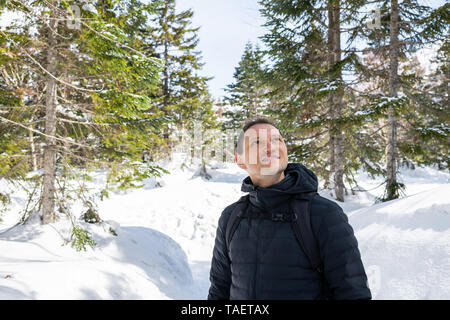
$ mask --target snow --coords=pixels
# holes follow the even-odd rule
[[[212,180],[206,180],[196,175],[199,162],[184,158],[182,154],[173,154],[172,158],[159,164],[172,174],[145,180],[143,188],[111,193],[109,198],[98,204],[99,213],[104,222],[100,224],[77,223],[89,231],[97,245],[78,252],[68,244],[62,245],[69,240],[72,223],[62,216],[57,223],[42,226],[36,214],[27,223],[10,229],[20,218],[26,199],[21,190],[0,181],[0,192],[15,188],[11,196],[11,209],[1,216],[0,229],[0,299],[206,299],[209,287],[209,271],[218,219],[223,209],[241,196],[240,186],[247,173],[233,164],[214,162],[207,168]],[[339,203],[348,216],[355,233],[374,299],[450,299],[450,174],[430,167],[412,169],[400,168],[400,179],[407,187],[403,198],[383,203],[374,204],[375,198],[383,193],[382,177],[371,180],[365,172],[360,172],[355,176],[360,187],[368,191],[346,196],[346,203]],[[97,192],[105,180],[105,171],[92,172],[91,192]],[[81,215],[83,207],[75,202],[71,209]],[[330,190],[320,190],[321,195],[331,199]],[[117,237],[110,232],[110,228],[117,232]]]
[[[96,14],[98,14],[97,10],[93,4],[86,2],[88,3],[85,3],[82,7],[82,9],[90,12]]]
[[[141,227],[121,227],[117,239],[113,239],[99,226],[89,228],[97,235],[98,248],[81,254],[66,246],[60,247],[61,237],[51,226],[43,226],[39,235],[33,235],[39,224],[39,218],[35,219],[25,227],[16,229],[13,233],[8,233],[8,240],[0,240],[0,277],[4,283],[0,284],[0,298],[5,299],[136,299],[148,296],[157,299],[163,299],[174,294],[175,288],[186,282],[193,282],[183,253],[178,244],[169,237],[157,231]],[[145,278],[145,285],[135,285],[142,282]]]
[[[379,185],[383,181],[381,177],[371,180],[366,173],[361,172],[356,176],[359,186],[366,190],[371,190],[366,192],[359,192],[354,196],[347,196],[346,203],[340,204],[349,217],[349,221],[355,232],[362,258],[369,280],[369,284],[374,299],[450,299],[450,200],[448,196],[450,192],[450,174],[431,167],[417,167],[413,170],[402,167],[400,171],[400,181],[406,185],[405,197],[384,203],[373,204],[376,197],[382,195],[384,185]],[[329,197],[328,193],[324,195]]]
[[[435,72],[438,66],[438,65],[435,61],[439,48],[442,44],[443,43],[439,42],[420,49],[416,52],[415,52],[414,56],[416,56],[421,66],[424,70],[426,75],[427,74],[431,74]]]
[[[306,120],[305,122],[304,120],[304,124],[314,123],[320,121],[320,118],[317,116],[312,116],[311,118]]]
[[[380,283],[372,289],[375,296],[385,299],[448,299],[450,294],[450,202],[447,198],[450,193],[450,185],[438,187],[401,199],[350,212],[350,221],[353,227],[357,230],[356,234],[363,257],[363,261],[366,266],[376,266]]]

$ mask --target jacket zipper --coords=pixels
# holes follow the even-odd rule
[[[254,291],[254,297],[255,301],[257,299],[258,285],[259,267],[260,247],[259,231],[260,227],[261,219],[256,219],[256,224],[257,222],[256,229],[256,239],[257,243],[256,256],[255,278]]]

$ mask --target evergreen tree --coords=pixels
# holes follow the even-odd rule
[[[129,32],[136,12],[129,12],[117,1],[98,1],[95,8],[85,7],[80,11],[82,19],[74,20],[68,9],[68,3],[64,1],[23,1],[9,2],[9,10],[26,13],[26,25],[11,26],[11,30],[1,31],[6,42],[17,51],[23,62],[23,66],[30,74],[25,87],[33,87],[37,93],[28,90],[16,103],[22,107],[35,106],[35,115],[44,116],[44,121],[35,122],[35,127],[31,128],[21,119],[2,116],[2,122],[10,126],[23,128],[33,133],[34,139],[45,143],[42,160],[38,167],[43,167],[42,188],[40,203],[43,224],[54,222],[56,218],[56,207],[67,212],[64,190],[59,187],[59,180],[77,176],[73,166],[93,167],[106,166],[111,168],[108,180],[112,183],[116,182],[122,187],[132,187],[135,180],[160,173],[156,166],[139,167],[137,162],[143,149],[149,148],[157,134],[148,135],[148,130],[159,126],[159,114],[149,97],[156,90],[160,62],[154,58],[147,57],[136,49],[139,45]],[[92,211],[92,201],[83,198],[84,204]],[[35,32],[31,32],[27,26],[35,26]],[[14,90],[24,89],[13,85]],[[9,77],[3,73],[3,81]],[[18,42],[17,37],[26,40]]]
[[[200,149],[200,155],[195,155],[202,160],[201,161],[199,175],[208,180],[211,179],[211,175],[206,171],[206,165],[213,156],[212,152],[220,149],[215,148],[215,144],[219,144],[219,148],[221,147],[220,143],[221,137],[216,134],[219,132],[219,124],[217,120],[217,117],[213,109],[213,101],[209,94],[210,93],[204,93],[201,97],[201,108],[196,108],[191,116],[194,124],[194,131],[197,124],[201,132],[195,132],[197,134],[201,134],[201,138],[199,142],[195,147]],[[217,155],[215,155],[216,159]]]
[[[228,120],[223,123],[223,129],[237,129],[242,127],[246,119],[253,118],[263,113],[266,102],[264,97],[265,91],[262,79],[264,67],[263,66],[263,55],[259,47],[253,48],[252,44],[248,42],[245,47],[244,52],[238,65],[235,69],[234,76],[235,82],[228,85],[225,91],[229,93],[229,97],[224,97],[224,101],[231,109],[224,112],[223,115]]]
[[[23,60],[14,46],[8,46],[8,41],[4,33],[0,33],[0,64],[1,68],[0,77],[0,116],[3,121],[0,121],[0,178],[11,179],[23,178],[27,171],[31,169],[28,157],[30,144],[28,140],[29,138],[27,127],[33,127],[34,123],[36,108],[27,104],[25,100],[26,94],[30,94],[33,89],[29,85],[29,73],[23,64]],[[12,126],[8,120],[23,123],[23,126]],[[16,35],[10,34],[19,43],[20,37]]]
[[[187,130],[193,130],[193,114],[201,113],[211,107],[208,98],[207,82],[211,78],[198,75],[202,67],[200,52],[197,50],[198,40],[197,33],[199,29],[191,26],[193,11],[189,9],[177,14],[175,0],[166,0],[155,3],[155,15],[151,17],[151,23],[146,29],[142,31],[141,36],[144,40],[145,51],[148,55],[159,58],[165,63],[161,74],[161,81],[157,93],[152,96],[161,111],[171,119],[171,124],[164,128],[164,137],[167,143],[166,154],[173,148],[173,141],[169,141],[181,127]]]
[[[399,145],[403,143],[402,138],[409,136],[408,131],[421,122],[419,114],[415,111],[417,100],[411,99],[413,95],[410,91],[409,85],[415,82],[409,73],[403,72],[409,67],[398,68],[401,62],[409,63],[413,53],[428,44],[441,38],[446,31],[445,21],[448,21],[448,4],[435,10],[427,6],[419,4],[418,1],[404,1],[400,3],[395,0],[390,1],[382,1],[378,3],[381,12],[380,27],[364,34],[359,34],[368,40],[369,47],[364,51],[374,53],[384,62],[382,67],[374,70],[369,67],[365,70],[365,66],[360,66],[360,70],[364,70],[366,76],[370,77],[370,74],[376,74],[389,81],[382,91],[375,94],[367,93],[366,97],[373,102],[378,100],[387,108],[386,163],[386,189],[382,200],[388,200],[398,198],[400,192],[405,186],[397,180],[398,161],[407,154],[399,154]],[[402,146],[403,151],[411,148],[411,142],[407,143],[410,147]],[[419,123],[413,124],[417,119]],[[413,143],[419,143],[417,139]]]
[[[297,132],[293,137],[289,150],[293,156],[299,155],[301,160],[308,161],[325,180],[325,187],[333,180],[337,200],[343,200],[343,176],[350,184],[355,183],[352,172],[363,166],[372,174],[386,174],[386,195],[382,198],[389,199],[397,197],[402,184],[396,181],[396,163],[398,157],[399,134],[402,138],[407,136],[403,130],[404,124],[401,118],[402,132],[397,132],[399,111],[411,108],[406,88],[408,76],[403,77],[398,65],[410,54],[430,41],[442,38],[448,16],[444,7],[435,10],[418,5],[416,1],[405,1],[397,5],[395,1],[381,1],[381,14],[380,25],[371,28],[365,22],[371,21],[373,4],[366,4],[361,1],[318,1],[313,3],[306,1],[260,1],[269,32],[262,37],[268,48],[267,53],[273,65],[267,73],[267,83],[271,88],[272,98],[271,107],[275,109],[274,116],[280,120],[280,127],[285,125],[288,132]],[[312,61],[308,51],[312,52],[315,45],[319,46],[315,52],[316,61]],[[380,166],[381,160],[386,160],[386,170]],[[341,47],[341,38],[346,39],[346,47]],[[363,46],[356,40],[367,42],[368,46]],[[442,132],[442,124],[434,133]],[[307,106],[306,101],[311,101],[311,110]],[[307,142],[316,146],[306,146],[305,137]]]
[[[198,28],[191,27],[191,20],[194,13],[190,9],[177,13],[175,0],[165,0],[155,3],[155,10],[156,14],[152,16],[150,25],[139,33],[144,42],[144,50],[149,55],[163,60],[164,66],[160,74],[161,82],[156,93],[152,97],[163,114],[170,120],[164,128],[163,136],[166,146],[162,152],[167,156],[177,146],[179,133],[193,135],[196,126],[200,126],[203,133],[217,126],[217,120],[212,110],[212,100],[208,91],[207,83],[211,78],[199,75],[203,65],[200,53],[197,48],[198,42]],[[208,157],[204,152],[213,141],[210,139],[198,141],[189,154],[198,156],[201,160],[200,174],[206,178],[210,177],[205,170]]]
[[[450,128],[448,124],[450,119],[450,114],[448,111],[449,100],[448,95],[448,87],[449,67],[448,63],[449,47],[448,41],[445,41],[438,50],[435,62],[438,67],[429,75],[420,64],[416,56],[408,61],[414,61],[406,65],[402,74],[402,83],[403,91],[409,100],[408,107],[403,113],[403,120],[399,124],[405,135],[399,139],[399,154],[401,163],[405,163],[409,166],[414,166],[413,162],[422,165],[429,165],[436,164],[439,169],[449,169],[449,152],[448,152]]]

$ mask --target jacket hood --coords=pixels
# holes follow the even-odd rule
[[[278,206],[282,203],[287,201],[292,195],[304,192],[308,192],[317,191],[318,185],[318,179],[314,173],[303,165],[299,163],[289,163],[284,171],[285,177],[283,180],[278,183],[265,188],[254,185],[249,176],[244,179],[241,187],[241,191],[250,193],[250,201],[254,206],[270,209]]]

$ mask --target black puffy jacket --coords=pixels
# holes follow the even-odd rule
[[[229,255],[227,251],[225,237],[227,223],[236,202],[225,208],[219,219],[210,273],[210,285],[208,300],[222,299],[241,300],[268,299],[322,299],[326,296],[324,292],[326,285],[331,299],[371,299],[371,294],[367,284],[367,279],[354,233],[346,215],[338,204],[318,195],[313,198],[311,206],[311,225],[318,244],[323,265],[323,278],[317,271],[313,270],[307,257],[303,252],[296,238],[290,222],[281,222],[268,219],[258,219],[258,215],[276,208],[276,212],[289,213],[289,200],[294,193],[317,191],[317,177],[312,171],[300,164],[289,163],[285,171],[285,177],[281,182],[266,188],[259,187],[252,184],[250,176],[243,180],[242,191],[250,193],[250,203],[231,240]]]

